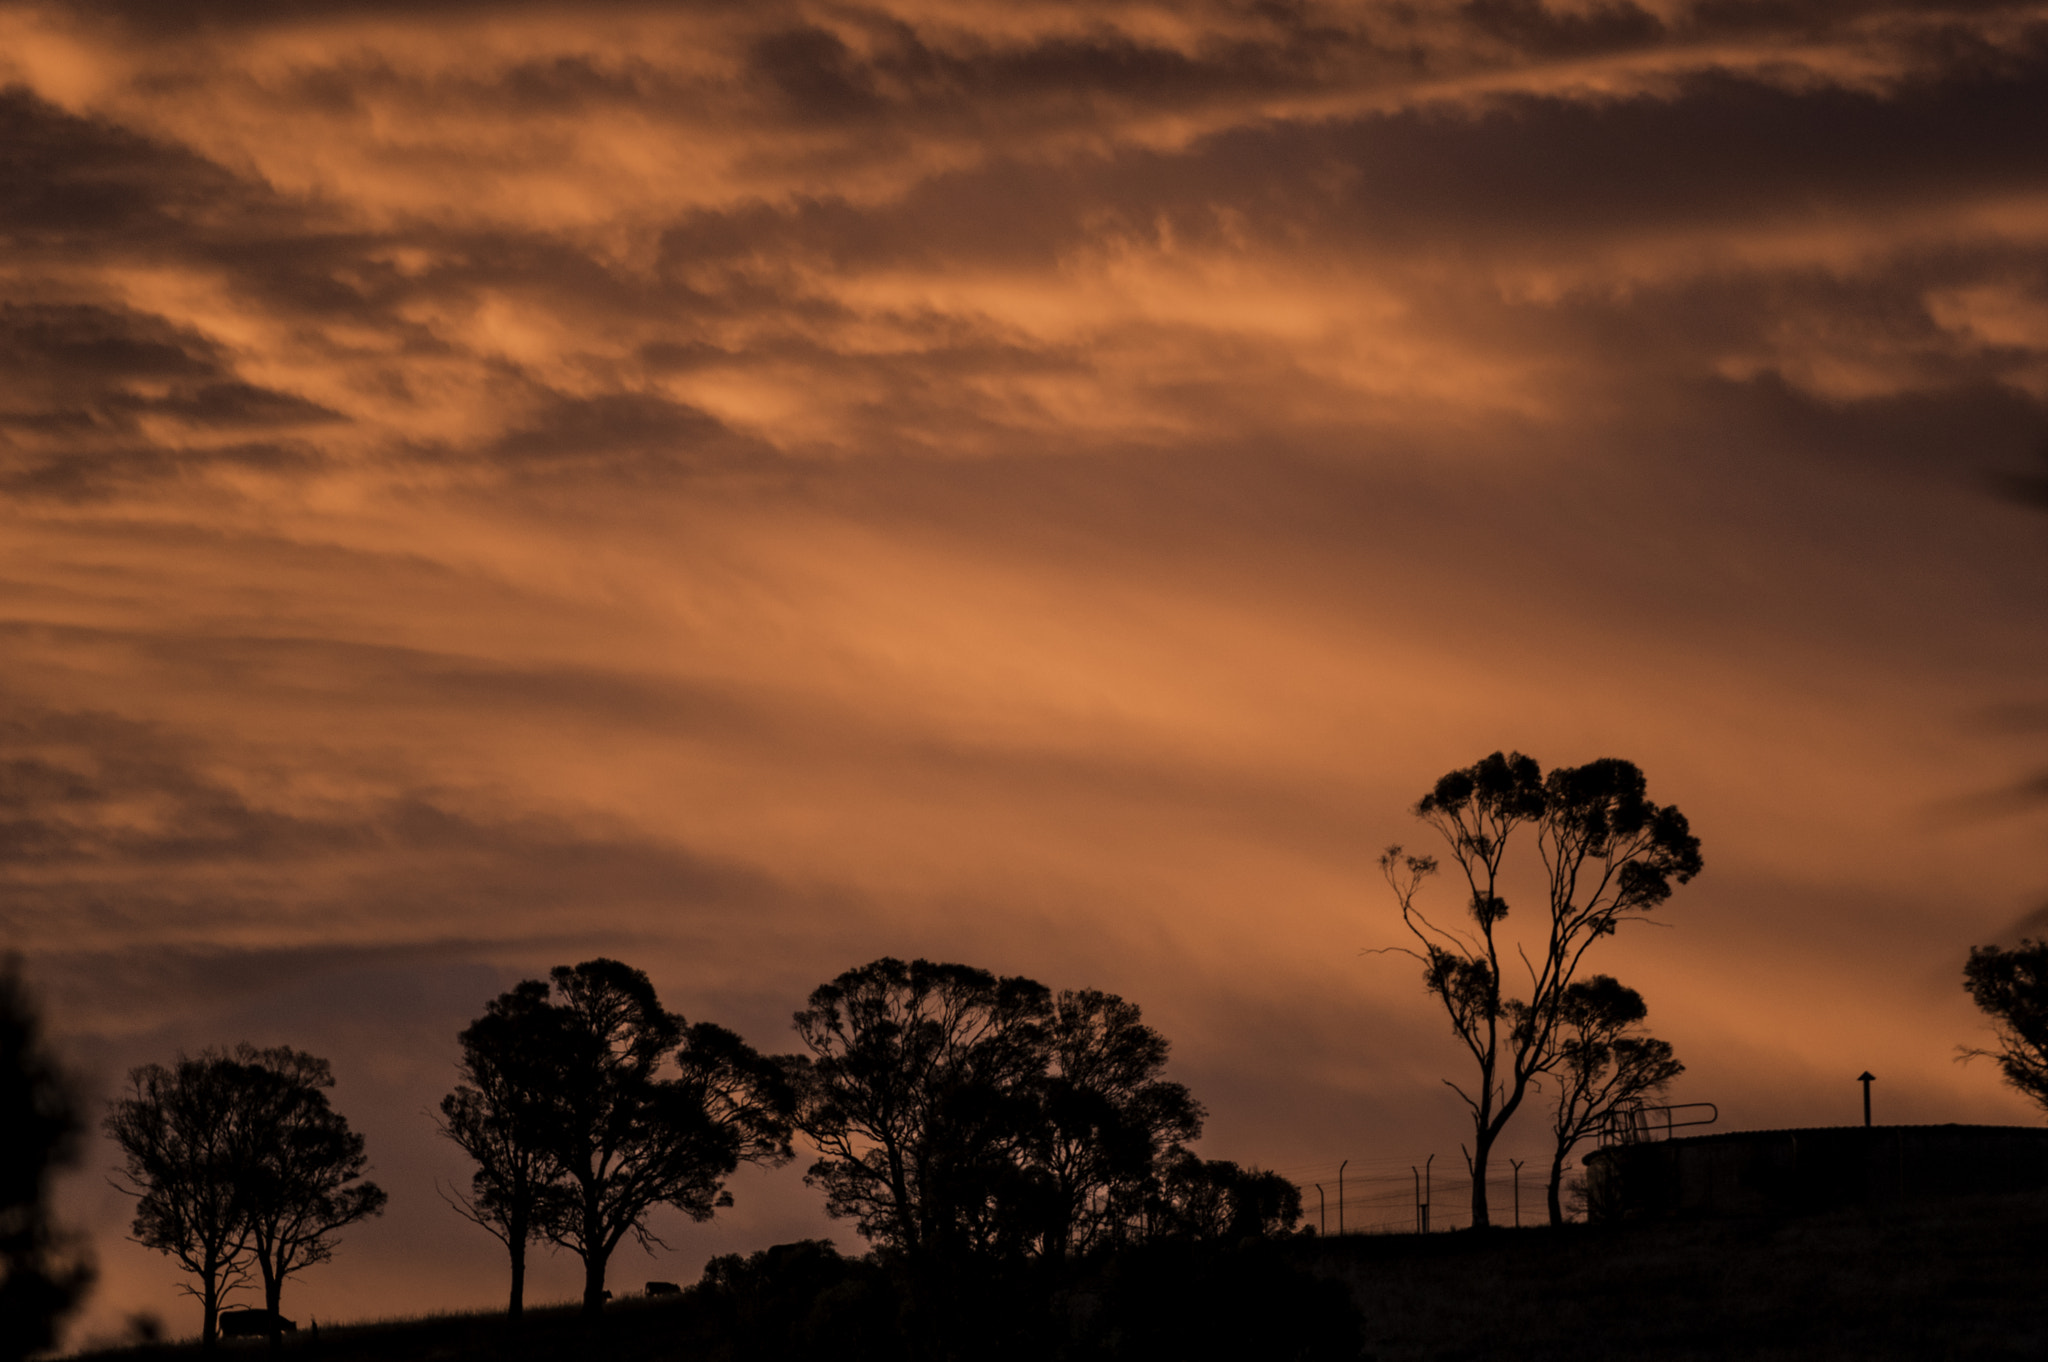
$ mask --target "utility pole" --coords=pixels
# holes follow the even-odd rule
[[[1319,1219],[1319,1235],[1327,1237],[1327,1221],[1326,1204],[1323,1186],[1319,1183],[1314,1185],[1318,1193]]]
[[[1871,1085],[1875,1080],[1875,1076],[1867,1070],[1860,1075],[1858,1080],[1863,1086],[1863,1102],[1864,1126],[1869,1129],[1872,1125]]]
[[[1519,1172],[1524,1160],[1509,1159],[1514,1171],[1514,1226],[1519,1229]]]
[[[1344,1233],[1344,1171],[1348,1163],[1348,1158],[1340,1164],[1338,1172],[1339,1204],[1339,1232],[1340,1238]]]

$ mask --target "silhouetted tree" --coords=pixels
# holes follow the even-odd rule
[[[73,1306],[90,1280],[90,1271],[52,1227],[48,1204],[50,1172],[71,1160],[79,1127],[68,1088],[46,1051],[35,1013],[24,991],[14,960],[0,960],[0,1127],[8,1151],[0,1159],[0,1362],[15,1362],[52,1345],[56,1322]]]
[[[250,1154],[241,1179],[252,1250],[274,1327],[286,1277],[332,1258],[338,1230],[381,1213],[388,1199],[380,1187],[360,1179],[367,1165],[364,1140],[330,1104],[325,1091],[335,1084],[328,1061],[285,1047],[261,1049],[242,1044],[235,1052]]]
[[[1151,1239],[1192,1239],[1237,1243],[1247,1239],[1269,1238],[1291,1233],[1302,1217],[1301,1190],[1275,1173],[1242,1166],[1230,1160],[1204,1160],[1186,1150],[1176,1150],[1162,1165],[1157,1190],[1149,1207],[1147,1237]]]
[[[783,1065],[758,1054],[731,1032],[706,1022],[691,1026],[662,1007],[646,974],[614,960],[600,958],[550,971],[558,1001],[532,1010],[536,1054],[547,1057],[545,1132],[548,1160],[557,1173],[538,1198],[543,1234],[581,1257],[585,1268],[583,1310],[588,1316],[601,1312],[608,1258],[629,1234],[644,1246],[665,1244],[647,1228],[647,1216],[656,1206],[670,1205],[701,1222],[732,1202],[724,1183],[741,1162],[776,1164],[789,1159],[789,1116],[793,1098]]]
[[[973,1249],[1019,1223],[994,1211],[1029,1185],[1022,1168],[1038,1126],[1039,1083],[1046,1069],[1046,1035],[1053,1011],[1049,990],[1028,978],[1000,978],[970,966],[883,958],[844,973],[814,991],[794,1024],[811,1057],[802,1070],[797,1126],[820,1153],[805,1181],[826,1191],[828,1214],[853,1218],[863,1237],[914,1258]]]
[[[2017,948],[2003,949],[1996,946],[1973,946],[1964,969],[1964,986],[1978,1007],[1991,1019],[1998,1047],[1993,1050],[1971,1047],[1962,1048],[1963,1057],[1988,1056],[1996,1059],[2006,1081],[2044,1108],[2048,1108],[2048,943],[2023,938]]]
[[[1630,762],[1608,758],[1543,774],[1533,758],[1495,753],[1470,767],[1445,774],[1413,810],[1443,838],[1468,890],[1468,929],[1454,929],[1428,918],[1415,903],[1420,886],[1439,868],[1435,857],[1406,856],[1398,845],[1389,848],[1379,861],[1419,949],[1408,951],[1424,964],[1424,985],[1439,1001],[1479,1072],[1472,1090],[1445,1080],[1467,1105],[1474,1125],[1472,1216],[1476,1229],[1490,1225],[1485,1178],[1492,1148],[1523,1100],[1531,1080],[1556,1060],[1555,1037],[1566,991],[1586,950],[1625,922],[1643,918],[1702,869],[1699,844],[1679,810],[1649,801],[1643,774]],[[1510,909],[1501,894],[1503,863],[1515,832],[1531,826],[1548,885],[1536,954],[1519,953],[1529,979],[1526,998],[1504,992],[1501,929]]]
[[[555,1061],[546,1051],[560,1036],[547,1013],[549,985],[529,979],[491,1002],[483,1016],[461,1032],[460,1085],[442,1100],[440,1129],[477,1163],[469,1194],[450,1197],[459,1212],[493,1234],[508,1248],[511,1275],[508,1315],[515,1319],[522,1315],[527,1245],[543,1235],[540,1214],[542,1193],[560,1174],[549,1147],[548,1070]]]
[[[1555,1141],[1546,1194],[1551,1225],[1565,1223],[1561,1194],[1564,1165],[1576,1146],[1594,1133],[1619,1108],[1665,1087],[1685,1070],[1669,1043],[1633,1031],[1648,1015],[1640,994],[1604,974],[1571,983],[1562,994],[1557,1040],[1557,1061],[1549,1072],[1560,1088],[1552,1122]]]
[[[181,1056],[173,1067],[151,1064],[130,1071],[128,1096],[113,1100],[104,1128],[122,1149],[126,1165],[116,1185],[138,1198],[132,1236],[136,1242],[170,1256],[196,1279],[197,1285],[180,1288],[201,1301],[203,1347],[216,1343],[218,1310],[227,1293],[246,1282],[250,1263],[250,1231],[244,1187],[251,1150],[241,1067],[222,1051],[210,1050],[193,1059]]]
[[[1042,1082],[1043,1131],[1032,1157],[1047,1181],[1049,1222],[1042,1235],[1045,1254],[1054,1260],[1114,1240],[1144,1211],[1168,1154],[1201,1135],[1204,1111],[1183,1085],[1160,1078],[1170,1049],[1164,1037],[1143,1023],[1138,1006],[1112,994],[1083,989],[1059,993],[1046,1033],[1049,1070]]]
[[[122,1188],[138,1198],[133,1238],[174,1258],[198,1279],[198,1286],[182,1288],[202,1301],[202,1343],[214,1344],[220,1305],[227,1292],[247,1282],[252,1264],[261,1276],[268,1309],[277,1312],[285,1277],[332,1256],[334,1231],[381,1211],[386,1195],[372,1184],[358,1182],[364,1163],[363,1142],[329,1106],[324,1090],[334,1082],[326,1061],[286,1048],[259,1050],[245,1044],[230,1052],[209,1049],[195,1059],[181,1056],[174,1067],[143,1065],[130,1073],[130,1096],[113,1100],[105,1128],[126,1156]]]

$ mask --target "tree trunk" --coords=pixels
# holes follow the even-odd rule
[[[1553,1226],[1565,1224],[1560,1195],[1560,1190],[1565,1159],[1565,1152],[1561,1149],[1554,1155],[1547,1190],[1547,1203],[1549,1214],[1549,1223]]]
[[[526,1246],[523,1240],[514,1242],[511,1247],[511,1275],[508,1317],[513,1320],[521,1319],[523,1311],[523,1293],[524,1287]]]
[[[215,1266],[201,1273],[201,1293],[203,1317],[201,1347],[209,1351],[216,1346],[218,1338],[218,1316],[220,1304],[220,1292],[219,1269]]]
[[[1491,1225],[1486,1174],[1491,1148],[1497,1132],[1482,1127],[1475,1131],[1475,1148],[1469,1162],[1472,1177],[1471,1222],[1473,1229],[1488,1229]]]
[[[270,1312],[268,1331],[269,1349],[274,1353],[280,1350],[282,1345],[282,1334],[280,1310],[282,1279],[270,1257],[259,1250],[258,1256],[263,1283],[266,1309]]]
[[[604,1307],[606,1262],[602,1250],[592,1248],[585,1256],[585,1281],[582,1306],[582,1313],[585,1318],[592,1318],[600,1315]]]
[[[515,1321],[522,1317],[527,1244],[529,1236],[528,1218],[524,1207],[516,1207],[508,1223],[506,1240],[510,1255],[510,1294],[507,1317]]]

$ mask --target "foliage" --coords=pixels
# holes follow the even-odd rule
[[[1972,947],[1964,971],[1964,986],[1980,1010],[1991,1020],[1997,1045],[1995,1050],[1965,1047],[1963,1057],[1988,1056],[1996,1059],[2006,1081],[2042,1107],[2048,1107],[2048,943],[2023,938],[2017,948],[2003,949],[1996,946]]]
[[[249,1224],[241,1188],[249,1155],[246,1125],[241,1118],[239,1082],[233,1061],[221,1051],[207,1051],[197,1058],[180,1057],[173,1067],[151,1064],[130,1071],[129,1095],[112,1102],[105,1127],[125,1155],[122,1188],[138,1198],[131,1234],[136,1242],[173,1257],[197,1282],[181,1288],[202,1304],[202,1342],[210,1346],[216,1338],[219,1308],[226,1295],[246,1281],[249,1265]]]
[[[1016,1221],[999,1210],[1016,1204],[1029,1186],[1021,1168],[1033,1136],[1053,1001],[1044,986],[1023,978],[1001,978],[970,966],[883,958],[843,974],[814,990],[794,1024],[811,1057],[801,1068],[797,1126],[819,1152],[805,1179],[826,1192],[828,1215],[851,1218],[865,1239],[915,1257],[985,1247]]]
[[[1276,1173],[1243,1167],[1229,1160],[1204,1160],[1185,1150],[1177,1150],[1162,1169],[1157,1192],[1150,1206],[1148,1239],[1212,1240],[1235,1243],[1250,1239],[1276,1237],[1291,1233],[1302,1218],[1302,1191]]]
[[[1565,1221],[1561,1193],[1564,1166],[1575,1146],[1594,1133],[1617,1110],[1665,1087],[1685,1070],[1669,1043],[1633,1031],[1648,1015],[1640,994],[1604,974],[1571,983],[1562,995],[1557,1041],[1557,1061],[1550,1071],[1560,1087],[1552,1122],[1554,1145],[1546,1198],[1552,1225]]]
[[[244,1044],[232,1052],[209,1050],[168,1067],[152,1064],[131,1070],[129,1095],[111,1102],[105,1128],[125,1154],[123,1188],[136,1197],[135,1241],[169,1255],[197,1279],[183,1289],[202,1302],[202,1342],[215,1341],[220,1305],[228,1293],[246,1283],[252,1265],[263,1277],[267,1308],[277,1311],[284,1278],[332,1256],[335,1230],[382,1211],[384,1192],[359,1178],[364,1166],[363,1141],[330,1106],[324,1091],[334,1083],[326,1061],[286,1048],[259,1050]]]
[[[325,1092],[335,1084],[328,1061],[286,1047],[258,1050],[243,1044],[236,1050],[247,1142],[241,1185],[250,1243],[263,1284],[266,1307],[274,1316],[279,1311],[283,1281],[299,1270],[331,1260],[338,1230],[381,1213],[388,1197],[380,1187],[360,1179],[366,1167],[365,1142],[330,1105]]]
[[[1052,992],[1029,978],[1002,978],[970,966],[884,958],[845,973],[815,991],[795,1022],[810,1058],[800,1069],[799,1127],[820,1154],[807,1179],[826,1191],[828,1213],[852,1218],[868,1240],[925,1265],[1057,1263],[1141,1236],[1148,1216],[1165,1204],[1162,1179],[1201,1129],[1203,1112],[1184,1086],[1161,1077],[1170,1047],[1130,1002],[1099,990]]]
[[[72,1159],[79,1123],[66,1085],[44,1047],[37,1018],[26,997],[13,961],[0,962],[0,1131],[4,1131],[9,1153],[0,1162],[0,1362],[14,1362],[53,1343],[55,1323],[74,1305],[90,1280],[91,1272],[52,1227],[48,1210],[49,1174]]]
[[[1524,1099],[1531,1081],[1558,1061],[1557,1035],[1567,991],[1588,948],[1626,922],[1644,919],[1703,868],[1698,843],[1678,809],[1649,801],[1643,774],[1629,761],[1604,759],[1543,774],[1533,758],[1496,752],[1470,767],[1446,773],[1418,802],[1413,812],[1440,836],[1465,884],[1467,926],[1452,927],[1427,916],[1416,902],[1421,886],[1440,869],[1436,858],[1410,856],[1394,845],[1379,859],[1422,963],[1424,986],[1440,1003],[1478,1072],[1470,1087],[1446,1080],[1467,1106],[1476,1132],[1471,1160],[1474,1226],[1489,1225],[1485,1174],[1492,1147]],[[1509,903],[1503,895],[1505,859],[1517,831],[1530,826],[1546,879],[1546,899],[1533,954],[1517,949],[1528,979],[1526,997],[1508,994],[1502,968]]]
[[[1039,1114],[1043,1130],[1033,1155],[1048,1185],[1048,1220],[1042,1231],[1044,1252],[1055,1258],[1122,1240],[1129,1225],[1144,1213],[1169,1153],[1200,1136],[1204,1113],[1184,1085],[1160,1078],[1170,1049],[1163,1036],[1143,1024],[1138,1006],[1107,992],[1063,991],[1055,1002],[1047,1032],[1048,1068],[1042,1083]]]
[[[442,1100],[440,1131],[456,1143],[477,1165],[468,1196],[454,1194],[451,1199],[458,1211],[499,1238],[509,1250],[511,1274],[508,1314],[515,1319],[523,1313],[526,1247],[543,1233],[538,1209],[544,1189],[559,1175],[547,1138],[548,1109],[545,1100],[549,1059],[544,1046],[556,1034],[542,1012],[548,1005],[548,984],[530,979],[492,1001],[483,1015],[461,1033],[460,1085]]]
[[[791,1157],[788,1119],[793,1100],[782,1064],[759,1055],[731,1032],[706,1022],[693,1025],[662,1007],[646,974],[615,960],[600,958],[551,970],[554,1002],[546,984],[529,980],[500,998],[465,1035],[468,1098],[460,1087],[442,1107],[451,1129],[462,1120],[479,1162],[473,1217],[511,1243],[519,1177],[528,1178],[534,1230],[580,1256],[585,1268],[583,1310],[594,1315],[603,1308],[607,1262],[629,1235],[644,1246],[666,1246],[647,1226],[652,1210],[668,1205],[701,1222],[732,1202],[724,1183],[742,1162],[777,1164]]]
[[[872,1260],[845,1257],[827,1240],[804,1240],[770,1247],[750,1255],[728,1254],[711,1259],[690,1295],[713,1311],[717,1327],[732,1340],[734,1362],[769,1362],[780,1359],[809,1359],[829,1354],[842,1362],[901,1357],[902,1313],[899,1298],[885,1271]]]

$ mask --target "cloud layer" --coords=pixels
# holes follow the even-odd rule
[[[2041,765],[2037,732],[1993,717],[2038,702],[2048,651],[2038,513],[1998,494],[2048,430],[2048,177],[2032,130],[2048,97],[2048,6],[1992,3],[980,4],[0,3],[0,920],[102,1091],[129,1065],[242,1038],[329,1053],[394,1205],[297,1291],[316,1314],[492,1302],[500,1269],[432,1193],[460,1170],[422,1117],[449,1083],[454,1031],[513,979],[601,951],[645,965],[673,1004],[777,1049],[807,988],[877,953],[927,954],[1127,993],[1174,1039],[1219,1153],[1311,1172],[1347,1157],[1401,1167],[1458,1143],[1452,1048],[1404,962],[1372,861],[1436,774],[1507,746],[1559,763],[1626,755],[1703,835],[1709,868],[1659,931],[1609,944],[1690,1068],[1683,1091],[1748,1126],[1848,1119],[1866,1066],[1900,1120],[2032,1119],[1987,1073],[1949,1060],[1978,1030],[1956,980],[1966,946],[2010,932],[2042,902],[2039,804],[2013,792]],[[107,1268],[87,1333],[141,1307],[176,1316],[165,1265],[120,1242],[125,1207],[86,1176],[71,1197]],[[689,1277],[706,1254],[829,1229],[793,1176],[763,1178],[654,1276]]]

